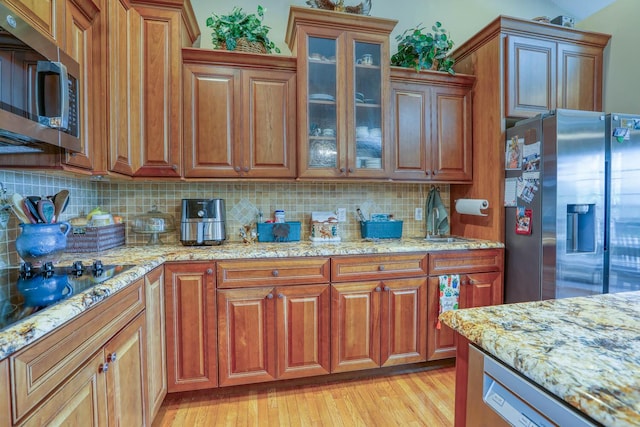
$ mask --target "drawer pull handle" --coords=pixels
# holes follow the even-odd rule
[[[104,373],[108,371],[109,364],[107,363],[103,363],[105,364],[100,364],[99,368],[99,372],[102,373]]]
[[[272,275],[275,277],[278,277],[279,276],[279,272],[277,269],[272,271]]]
[[[378,268],[379,271],[383,271],[385,270],[385,266],[384,265],[380,265]]]
[[[390,291],[390,287],[388,286],[384,286],[384,290],[385,292],[389,292]]]
[[[279,299],[283,299],[284,298],[284,294],[280,293],[279,292],[278,297]]]
[[[266,297],[270,300],[274,298],[273,294],[272,293],[268,293]]]
[[[206,271],[207,276],[208,275],[212,275],[213,274],[213,270],[212,268],[208,268]]]
[[[375,292],[381,292],[381,286],[380,288],[379,286],[375,288]]]
[[[112,363],[116,361],[117,355],[116,353],[112,353],[107,356],[107,362]]]

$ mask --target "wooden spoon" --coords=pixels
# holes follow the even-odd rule
[[[24,209],[23,198],[20,194],[14,193],[11,197],[10,201],[11,203],[11,208],[14,213],[18,218],[20,222],[25,223],[31,223],[31,219],[27,216]]]
[[[47,199],[42,199],[37,202],[37,210],[39,215],[41,219],[44,223],[52,223],[54,218],[54,214],[55,208],[53,202]]]
[[[23,211],[28,220],[26,223],[37,223],[38,221],[31,211],[30,204],[31,202],[26,198],[24,198],[22,202],[23,206]]]
[[[41,198],[37,196],[27,196],[24,200],[29,213],[31,214],[34,219],[34,223],[42,222],[42,220],[39,215],[37,208],[37,204],[40,199],[41,201]]]
[[[69,200],[69,190],[64,189],[57,193],[53,197],[53,201],[55,209],[54,210],[54,221],[58,220],[59,216],[66,208],[68,204]]]

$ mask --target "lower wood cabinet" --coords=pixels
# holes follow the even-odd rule
[[[0,360],[0,427],[7,427],[11,425],[11,404],[10,406],[11,399],[9,390],[10,390],[9,359]]]
[[[427,278],[423,277],[402,279],[332,284],[331,307],[332,326],[331,331],[332,353],[331,372],[340,372],[426,361]]]
[[[215,300],[215,262],[202,262],[200,263],[165,263],[165,303],[168,392],[175,392],[218,387]]]
[[[218,328],[220,379],[220,386],[244,384],[325,374],[329,373],[329,284],[324,284],[304,285],[218,290]]]
[[[146,358],[147,400],[146,404],[148,420],[152,420],[157,413],[167,393],[166,354],[166,336],[164,280],[164,267],[160,266],[145,275],[146,322]]]
[[[492,305],[503,304],[503,249],[489,249],[459,252],[448,252],[430,255],[430,272],[437,272],[437,276],[430,276],[428,280],[428,317],[427,321],[428,335],[427,355],[429,360],[435,360],[455,357],[456,353],[455,333],[452,329],[443,324],[438,325],[440,287],[439,286],[439,275],[459,275],[460,283],[459,308],[468,308]]]

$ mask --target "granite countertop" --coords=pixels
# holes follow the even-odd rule
[[[79,259],[89,266],[94,260],[99,259],[105,264],[136,264],[134,267],[108,280],[36,313],[0,331],[0,360],[21,349],[97,304],[117,291],[127,286],[164,262],[177,261],[198,261],[232,259],[248,259],[282,257],[355,255],[477,249],[500,248],[504,247],[502,243],[483,240],[472,239],[462,242],[430,242],[420,238],[409,238],[398,240],[362,241],[331,243],[298,242],[284,243],[258,243],[252,244],[228,243],[218,246],[207,246],[187,247],[180,245],[136,246],[126,246],[96,253],[66,253],[58,264],[63,265]]]
[[[640,426],[640,292],[621,293],[476,308],[445,312],[440,317],[443,322],[492,355],[590,417],[606,426]]]

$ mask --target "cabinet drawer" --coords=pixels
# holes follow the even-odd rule
[[[394,278],[423,276],[427,274],[427,253],[419,253],[417,254],[387,255],[371,255],[339,257],[332,258],[331,274],[332,282],[363,280],[374,280],[388,278]]]
[[[285,258],[287,259],[243,260],[219,261],[217,269],[217,282],[219,288],[230,288],[264,286],[327,283],[329,279],[329,272],[330,264],[328,258]]]
[[[429,257],[429,275],[454,274],[461,274],[481,272],[502,271],[504,262],[504,249],[482,249],[479,250],[453,251],[449,252],[431,253]]]
[[[144,291],[144,278],[139,280],[105,300],[52,333],[42,338],[10,357],[10,367],[13,380],[14,423],[20,419],[82,365],[116,333],[139,314],[145,308]]]

